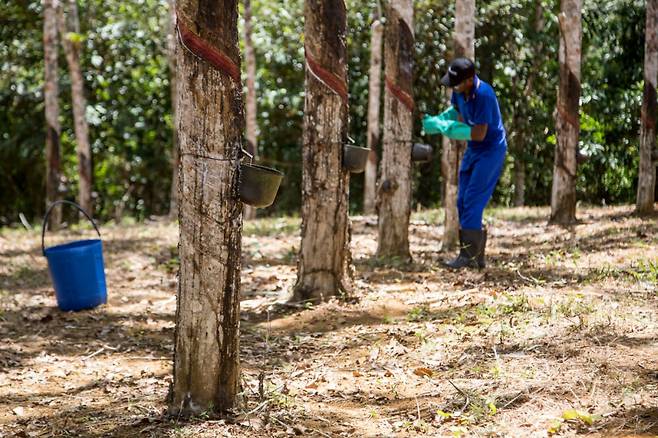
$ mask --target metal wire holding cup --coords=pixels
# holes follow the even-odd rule
[[[253,154],[249,153],[244,147],[240,146],[241,152],[243,155],[249,157],[249,164],[252,165],[253,163],[253,158],[254,158]]]

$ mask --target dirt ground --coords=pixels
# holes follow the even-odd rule
[[[284,305],[295,279],[299,218],[249,220],[244,227],[243,249],[241,341],[242,389],[240,406],[228,420],[203,415],[194,419],[167,418],[165,399],[172,376],[178,225],[164,221],[102,226],[109,303],[91,311],[68,313],[58,311],[37,231],[0,229],[0,437],[99,436],[143,437],[255,437],[283,436],[348,437],[430,436],[517,437],[573,436],[658,437],[658,220],[636,218],[629,207],[579,208],[580,224],[570,229],[546,225],[547,208],[494,209],[487,212],[490,226],[489,265],[484,271],[451,272],[440,267],[440,260],[452,254],[440,252],[440,211],[415,212],[410,233],[413,264],[376,260],[376,217],[353,217],[354,294],[348,302],[335,301],[316,306]],[[94,235],[88,230],[47,235],[48,245]]]

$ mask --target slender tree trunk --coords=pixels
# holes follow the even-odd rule
[[[513,205],[519,207],[525,205],[525,172],[526,168],[525,157],[526,140],[525,135],[528,131],[526,128],[527,116],[527,105],[533,74],[534,76],[534,68],[532,68],[528,75],[526,86],[523,95],[527,100],[517,98],[518,102],[515,102],[512,120],[512,128],[508,133],[508,141],[513,158],[513,182],[514,188]],[[513,78],[512,83],[512,89],[518,89],[518,76]]]
[[[180,168],[180,160],[178,136],[177,92],[177,81],[176,48],[177,35],[176,32],[176,17],[175,0],[168,0],[169,12],[169,32],[167,38],[167,46],[168,51],[167,55],[170,73],[170,83],[171,105],[173,125],[171,162],[172,164],[172,180],[170,196],[170,204],[169,215],[170,219],[178,219],[179,166]]]
[[[235,406],[239,379],[239,299],[241,256],[242,205],[238,196],[238,174],[242,132],[244,123],[237,22],[237,0],[177,0],[177,22],[184,47],[177,43],[179,138],[181,159],[180,192],[180,235],[179,252],[181,261],[177,301],[174,370],[169,402],[169,413],[187,415],[210,411],[225,412]]]
[[[246,83],[247,87],[246,98],[246,149],[256,158],[258,154],[257,143],[257,135],[258,131],[257,120],[256,87],[256,60],[254,48],[252,40],[252,16],[250,0],[244,0],[244,37],[245,51],[246,73]],[[244,219],[254,219],[256,216],[256,208],[249,206],[244,206]]]
[[[386,10],[387,23],[384,44],[385,79],[383,155],[381,165],[381,176],[378,190],[379,226],[377,256],[382,257],[399,257],[406,261],[411,259],[409,247],[408,232],[411,202],[411,145],[413,125],[413,65],[414,45],[413,22],[413,2],[409,0],[393,0],[388,3]]]
[[[645,49],[644,70],[644,91],[641,115],[640,144],[640,158],[636,207],[637,213],[642,214],[648,214],[653,212],[654,208],[656,173],[656,166],[652,158],[652,154],[656,147],[656,132],[657,98],[656,89],[658,74],[658,0],[646,0],[646,9]]]
[[[561,12],[558,17],[560,26],[560,45],[559,49],[560,83],[558,92],[556,126],[557,141],[555,154],[553,178],[550,223],[565,225],[576,223],[576,172],[577,164],[576,159],[579,136],[579,103],[581,87],[580,83],[581,69],[581,47],[582,29],[581,24],[582,0],[561,0]]]
[[[441,200],[440,198],[441,205],[445,207],[446,203],[447,184],[448,166],[448,154],[450,151],[450,139],[442,135],[441,139],[441,143],[442,147],[441,152],[441,161],[440,165],[441,179]],[[450,105],[450,100],[448,98],[447,105]],[[444,210],[444,217],[445,215],[445,208]]]
[[[57,9],[57,0],[44,0],[44,27],[43,36],[45,71],[44,91],[46,130],[46,207],[58,199],[58,190],[60,179],[60,131],[58,94],[59,96],[58,75],[58,50]],[[61,206],[56,206],[51,213],[49,223],[51,229],[57,229],[61,223]]]
[[[540,43],[535,47],[533,60],[524,89],[524,95],[526,100],[518,105],[513,124],[516,128],[517,133],[512,140],[512,148],[514,163],[513,171],[514,189],[514,206],[519,207],[525,205],[526,174],[525,151],[528,145],[523,134],[527,133],[527,129],[520,129],[528,124],[527,119],[526,106],[533,93],[536,74],[542,62],[541,56],[543,51],[543,44]],[[542,0],[536,0],[535,5],[535,18],[533,27],[536,34],[541,34],[544,29],[544,22]]]
[[[444,153],[447,163],[445,167],[447,172],[446,177],[445,216],[443,242],[443,249],[450,249],[455,247],[459,240],[459,220],[457,208],[458,179],[461,160],[466,148],[466,142],[450,140],[448,150]],[[475,0],[456,0],[455,7],[455,22],[454,49],[455,57],[467,57],[474,61],[475,53],[474,45],[475,27]]]
[[[294,291],[293,300],[321,301],[335,295],[350,294],[352,277],[351,271],[350,230],[348,214],[349,182],[349,173],[342,169],[342,144],[347,140],[348,118],[347,85],[346,14],[344,0],[306,0],[304,9],[305,21],[305,52],[306,62],[305,99],[303,136],[302,217],[301,244],[298,265],[298,276]]]
[[[514,184],[515,188],[514,195],[514,206],[521,207],[525,205],[525,188],[526,170],[525,161],[518,155],[516,155],[514,163]]]
[[[458,184],[458,179],[460,164],[466,147],[465,142],[452,140],[444,136],[442,143],[443,147],[442,158],[445,164],[441,167],[444,169],[445,181],[444,212],[444,231],[442,243],[442,249],[449,250],[457,246],[459,239],[459,231],[460,227],[457,206]]]
[[[368,110],[368,129],[367,146],[371,149],[365,171],[364,198],[364,214],[375,214],[376,195],[377,165],[378,158],[376,149],[380,141],[380,113],[381,79],[382,46],[384,26],[379,19],[379,13],[376,13],[376,17],[371,26],[370,58],[369,79]]]
[[[82,42],[78,15],[77,0],[68,0],[66,7],[60,3],[59,26],[70,74],[75,136],[77,147],[79,182],[79,204],[88,214],[93,215],[94,211],[92,200],[92,162],[88,131],[88,124],[86,118],[86,100],[84,94],[84,82],[81,68],[80,57]]]

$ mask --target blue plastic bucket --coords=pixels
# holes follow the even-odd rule
[[[42,233],[42,251],[47,260],[50,274],[53,284],[59,309],[65,311],[74,311],[92,308],[107,302],[107,297],[102,248],[98,227],[88,214],[77,204],[67,201],[57,201],[50,205],[44,218]],[[98,234],[99,239],[80,240],[45,248],[44,243],[48,218],[53,207],[61,203],[70,204],[78,208],[90,221]]]

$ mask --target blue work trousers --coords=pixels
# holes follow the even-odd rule
[[[460,225],[461,229],[471,229],[482,230],[482,224],[483,212],[492,195],[503,168],[507,146],[504,142],[500,144],[483,147],[467,147],[462,162],[459,174],[457,203]]]

